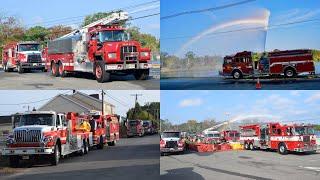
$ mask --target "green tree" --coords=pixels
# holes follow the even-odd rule
[[[91,15],[86,16],[82,25],[83,26],[85,26],[89,24],[99,20],[106,17],[111,15],[113,13],[122,12],[122,10],[118,10],[120,11],[103,12],[99,12]],[[121,26],[125,26],[128,25],[126,21],[123,21],[119,23]]]

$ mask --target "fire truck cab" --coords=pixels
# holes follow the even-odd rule
[[[141,120],[128,120],[127,123],[127,136],[130,137],[137,136],[141,137],[145,135],[145,130],[143,126],[143,121]]]
[[[315,152],[317,148],[316,141],[316,136],[313,127],[310,125],[300,125],[296,124],[288,125],[283,125],[279,123],[270,123],[261,125],[257,124],[244,126],[240,126],[241,130],[240,143],[243,144],[245,149],[249,150],[253,150],[257,148],[262,149],[266,149],[277,150],[281,154],[286,154],[290,151],[299,152]]]
[[[72,153],[77,152],[81,155],[88,153],[89,142],[89,138],[92,138],[92,133],[88,132],[85,130],[77,129],[78,123],[69,117],[62,113],[58,113],[53,111],[34,111],[17,114],[13,116],[13,134],[8,136],[6,142],[6,148],[3,148],[2,155],[9,157],[10,166],[17,167],[20,160],[27,160],[48,159],[52,165],[58,165],[60,158]]]
[[[223,68],[221,75],[226,76],[231,76],[235,79],[240,79],[246,76],[250,76],[259,77],[269,76],[282,75],[289,78],[294,77],[300,74],[315,74],[315,68],[313,60],[312,51],[307,49],[298,50],[276,51],[267,53],[263,53],[260,58],[256,61],[253,60],[254,53],[248,51],[240,52],[232,56],[228,56],[224,57]]]
[[[221,141],[224,142],[238,142],[240,138],[240,133],[238,131],[234,130],[225,130],[221,132]]]
[[[3,61],[2,59],[3,64],[3,68],[5,72],[10,72],[14,70],[16,70],[20,73],[21,73],[33,70],[40,70],[45,71],[45,63],[42,58],[41,47],[39,43],[37,42],[30,41],[27,41],[23,42],[18,42],[12,43],[5,45],[2,53]]]

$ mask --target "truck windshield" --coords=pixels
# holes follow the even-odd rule
[[[25,114],[27,115],[22,115],[20,119],[19,126],[30,125],[44,125],[53,126],[54,124],[53,125],[54,120],[53,119],[53,115],[51,114]]]
[[[162,138],[180,138],[180,132],[165,132],[163,133],[162,134]]]
[[[115,30],[111,31],[103,31],[99,33],[99,38],[100,42],[104,42],[121,41],[128,41],[129,39],[129,37],[127,33],[122,30]]]
[[[21,44],[18,46],[19,48],[20,53],[22,51],[39,51],[40,49],[40,44]]]
[[[207,134],[207,137],[214,137],[219,138],[220,136],[220,134]]]
[[[295,134],[300,135],[311,135],[315,134],[315,132],[313,128],[312,127],[302,126],[300,127],[295,127]]]
[[[147,121],[148,122],[143,122],[143,126],[146,127],[150,126],[149,125],[149,122]]]
[[[129,121],[129,126],[134,126],[138,125],[138,121]]]

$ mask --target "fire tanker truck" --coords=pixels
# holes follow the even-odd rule
[[[21,73],[33,70],[40,70],[45,71],[45,63],[42,58],[42,55],[40,49],[40,44],[37,42],[29,42],[25,41],[27,42],[17,42],[8,44],[4,46],[2,54],[3,60],[2,60],[4,72],[10,72],[14,70],[16,70],[20,73]]]
[[[299,152],[315,152],[317,147],[316,142],[316,136],[314,133],[313,127],[309,125],[300,125],[296,124],[290,125],[283,125],[279,123],[270,123],[262,125],[257,124],[242,126],[240,127],[241,131],[240,139],[240,143],[243,144],[245,149],[249,150],[253,150],[257,148],[262,149],[266,149],[277,150],[281,154],[286,154],[290,151]]]
[[[47,69],[51,69],[51,74],[56,77],[59,76],[63,77],[69,72],[88,72],[93,74],[98,82],[102,83],[110,80],[110,74],[133,74],[137,80],[144,80],[148,78],[149,74],[151,51],[149,48],[143,48],[139,42],[130,40],[130,36],[123,27],[119,26],[118,23],[128,19],[128,13],[124,12],[116,12],[107,17],[92,23],[78,30],[74,31],[48,43],[47,57],[46,60]]]
[[[220,74],[224,76],[231,76],[235,79],[240,79],[245,76],[264,77],[279,75],[283,75],[288,78],[295,77],[300,74],[306,74],[304,73],[315,74],[315,69],[312,52],[311,50],[288,50],[286,51],[276,51],[268,53],[264,53],[261,58],[257,61],[253,61],[253,53],[249,51],[239,52],[232,56],[228,56],[224,57],[223,70]]]
[[[98,124],[96,128],[92,129],[88,121],[89,119],[87,115],[80,115],[70,112],[66,114],[52,111],[33,111],[24,113],[13,116],[13,135],[8,136],[6,143],[6,148],[3,149],[2,154],[9,157],[10,166],[17,167],[20,160],[28,160],[47,159],[53,165],[57,165],[61,157],[77,152],[81,155],[89,153],[89,148],[95,146],[101,146],[100,141],[97,141],[95,136],[100,135],[100,137],[108,137],[105,132],[107,132],[107,124],[104,120],[105,125],[104,127],[102,122],[100,127],[101,118],[91,118]],[[103,142],[114,142],[115,138],[109,141],[104,141],[108,138],[103,138]],[[100,130],[105,127],[105,130]]]
[[[127,125],[127,136],[130,137],[135,136],[139,136],[141,137],[145,135],[145,130],[143,125],[143,121],[141,120],[128,120]]]

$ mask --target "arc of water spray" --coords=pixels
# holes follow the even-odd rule
[[[267,30],[269,19],[270,12],[267,10],[265,10],[264,13],[265,14],[261,17],[250,17],[250,18],[234,20],[217,25],[215,25],[204,31],[192,38],[179,49],[175,54],[178,56],[182,54],[185,50],[193,44],[198,41],[204,37],[213,33],[219,30],[230,27],[238,25],[251,25],[249,24],[256,25],[261,25]],[[265,34],[265,38],[266,40],[266,36]]]

